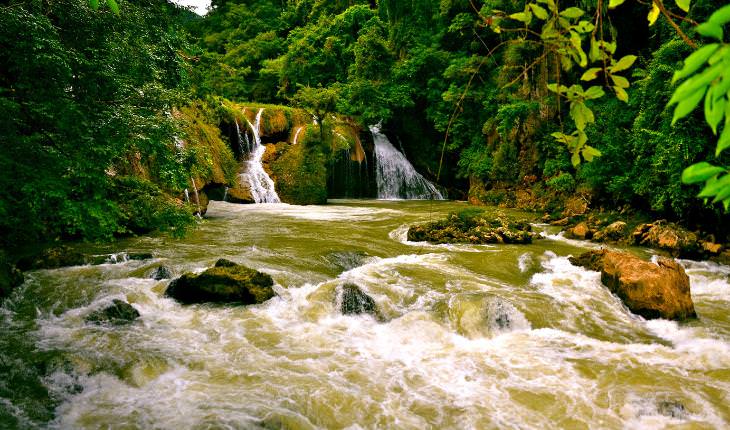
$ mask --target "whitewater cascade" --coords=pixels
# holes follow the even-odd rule
[[[380,125],[376,125],[369,128],[373,136],[375,147],[377,195],[378,199],[397,199],[444,200],[443,196],[435,185],[419,174],[403,154],[394,147],[385,134],[381,133]]]
[[[249,159],[246,163],[246,168],[244,173],[240,174],[240,180],[243,186],[248,186],[255,203],[280,203],[280,199],[275,190],[274,182],[265,171],[262,164],[262,158],[266,149],[261,143],[260,132],[261,119],[264,109],[260,108],[257,114],[253,125],[246,119],[253,135],[253,141],[250,145],[250,154]]]

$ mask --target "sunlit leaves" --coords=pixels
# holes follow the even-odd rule
[[[675,0],[676,5],[685,12],[689,12],[689,9],[691,0]]]
[[[657,20],[659,16],[660,12],[660,10],[656,3],[652,3],[652,7],[647,17],[650,26],[654,24]]]
[[[613,65],[610,69],[612,73],[626,70],[631,67],[637,58],[635,55],[628,55],[623,57]]]
[[[610,0],[609,3],[609,8],[611,9],[615,8],[619,6],[625,2],[625,0]]]
[[[533,14],[539,19],[543,20],[547,20],[548,18],[548,12],[542,7],[536,4],[535,4],[530,3],[529,6],[532,11]]]
[[[723,29],[721,25],[710,22],[706,22],[699,25],[695,28],[698,34],[706,37],[713,38],[719,41],[723,41]]]

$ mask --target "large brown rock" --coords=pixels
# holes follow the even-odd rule
[[[642,260],[630,254],[602,250],[591,251],[569,259],[573,264],[585,267],[590,270],[601,271],[601,281],[613,293],[620,298],[631,311],[648,319],[659,318],[682,320],[696,317],[690,291],[689,279],[682,266],[670,259],[660,258],[656,264]]]
[[[565,231],[565,238],[578,239],[583,240],[592,238],[594,231],[590,228],[586,222],[581,222],[573,227]]]
[[[661,220],[650,224],[643,224],[637,227],[632,234],[635,244],[665,250],[675,257],[682,256],[686,256],[690,257],[698,254],[700,246],[696,234],[688,231],[674,224]]]
[[[256,203],[249,189],[244,187],[240,186],[234,187],[229,189],[226,196],[226,201],[233,203],[238,203],[245,204]]]

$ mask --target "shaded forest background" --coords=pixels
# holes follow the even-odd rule
[[[698,111],[671,127],[672,113],[666,106],[674,88],[670,77],[692,50],[664,19],[648,27],[645,5],[633,0],[605,13],[604,30],[618,42],[617,56],[631,54],[639,56],[631,71],[628,103],[609,96],[589,102],[596,121],[585,129],[590,141],[603,155],[595,161],[574,166],[565,147],[555,142],[552,133],[570,128],[566,107],[547,88],[555,61],[538,46],[510,36],[510,24],[499,34],[489,28],[487,10],[521,11],[525,1],[414,0],[410,1],[278,0],[215,1],[205,19],[162,0],[119,1],[119,14],[108,8],[92,9],[86,0],[23,1],[0,5],[0,114],[0,235],[3,248],[60,239],[103,240],[160,229],[181,233],[194,224],[193,209],[180,200],[181,193],[199,178],[220,177],[229,182],[235,180],[235,157],[215,126],[222,116],[221,99],[299,106],[349,116],[364,127],[381,122],[420,172],[449,189],[453,197],[489,204],[519,205],[519,190],[526,190],[543,211],[557,210],[566,198],[578,196],[596,207],[629,208],[715,231],[722,225],[723,210],[696,198],[698,187],[680,184],[682,169],[700,160],[714,159],[715,139]],[[694,1],[687,18],[701,23],[719,5],[715,0]],[[576,6],[593,15],[597,1],[561,1],[561,7]],[[683,31],[699,42],[691,21],[678,20]],[[581,70],[564,72],[561,79],[578,80]]]

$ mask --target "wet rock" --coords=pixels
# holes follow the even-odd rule
[[[566,230],[565,235],[566,238],[583,240],[592,238],[594,231],[590,228],[586,222],[581,222],[575,226]]]
[[[164,266],[159,266],[154,268],[149,275],[150,278],[156,280],[161,280],[168,279],[172,278],[172,271],[168,267]]]
[[[115,264],[122,263],[134,260],[139,261],[153,258],[153,254],[144,252],[136,253],[127,253],[121,252],[123,253],[94,255],[85,257],[86,264],[96,265],[107,264]]]
[[[375,301],[355,284],[344,284],[341,288],[340,309],[342,314],[347,315],[369,314],[379,318],[379,313]]]
[[[166,296],[171,297],[184,304],[203,303],[207,302],[216,303],[238,303],[246,305],[263,303],[275,296],[273,289],[273,280],[269,275],[229,261],[221,259],[217,262],[215,267],[209,269],[199,274],[188,273],[172,281],[165,292]]]
[[[684,405],[677,401],[664,400],[657,403],[657,412],[662,415],[673,418],[680,419],[684,419],[687,413]]]
[[[581,196],[577,196],[569,199],[565,202],[565,208],[562,215],[568,217],[581,215],[585,214],[588,210],[589,204],[586,198]]]
[[[4,298],[10,295],[10,294],[16,287],[21,285],[24,281],[24,277],[21,271],[12,264],[4,253],[0,251],[0,302]]]
[[[627,229],[627,224],[622,221],[617,221],[612,223],[602,230],[602,236],[604,240],[616,241],[620,241],[626,237]]]
[[[39,254],[21,259],[18,263],[18,267],[22,270],[47,269],[53,269],[62,267],[82,265],[87,264],[87,259],[85,255],[67,246],[64,245],[60,246],[47,248],[40,252]]]
[[[711,242],[701,242],[701,246],[704,252],[712,256],[716,256],[720,254],[723,250],[723,246],[724,245]]]
[[[226,201],[232,203],[247,204],[256,203],[249,189],[238,186],[229,189],[226,197]]]
[[[445,219],[409,228],[407,235],[408,241],[425,241],[438,244],[445,243],[464,243],[485,244],[490,243],[523,244],[530,243],[537,235],[531,231],[531,225],[525,221],[514,221],[502,216],[492,217],[486,214],[467,210],[460,213],[452,213]]]
[[[564,226],[568,225],[570,220],[568,217],[564,217],[564,218],[554,221],[550,222],[550,225],[557,226]]]
[[[683,320],[696,317],[690,291],[689,279],[681,265],[670,259],[660,258],[656,264],[642,260],[630,254],[601,250],[588,252],[576,258],[570,258],[571,263],[601,272],[601,281],[613,293],[618,296],[631,311],[648,319],[659,318],[678,320]]]
[[[635,244],[665,250],[675,257],[681,256],[686,257],[696,256],[699,251],[698,239],[696,235],[674,224],[662,220],[652,223],[639,225],[632,234],[633,239]]]
[[[221,258],[222,259],[218,259],[214,265],[214,267],[233,267],[238,266],[238,264],[230,260],[225,259]]]
[[[360,251],[336,251],[327,254],[324,258],[330,264],[338,268],[346,271],[363,265],[369,257],[367,253]]]
[[[115,299],[111,305],[103,309],[95,311],[88,315],[85,321],[97,324],[104,324],[121,325],[130,323],[141,316],[139,312],[132,306],[128,303],[121,300]]]

